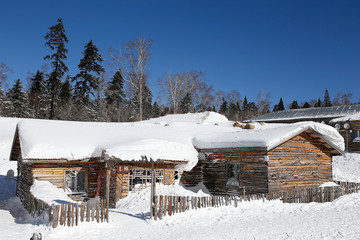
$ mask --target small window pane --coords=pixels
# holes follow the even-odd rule
[[[240,181],[239,183],[240,177],[240,164],[228,164],[226,165],[227,173],[227,180],[226,185],[231,186],[240,186]]]
[[[80,171],[76,170],[72,170],[70,171],[66,171],[65,174],[65,187],[69,189],[74,192],[85,192],[86,175],[86,171],[82,170]]]

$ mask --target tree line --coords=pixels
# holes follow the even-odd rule
[[[168,114],[210,111],[218,112],[226,116],[230,119],[240,121],[274,111],[280,111],[285,109],[282,97],[271,110],[270,93],[262,90],[258,95],[256,101],[249,101],[246,96],[242,98],[239,92],[235,90],[226,93],[222,91],[215,91],[212,86],[208,84],[205,74],[201,71],[178,72],[174,73],[169,71],[159,78],[157,83],[159,88],[158,101],[153,101],[153,95],[148,83],[149,74],[147,69],[151,54],[150,49],[153,41],[140,36],[128,42],[118,49],[110,48],[110,64],[113,74],[109,77],[103,66],[104,60],[98,49],[92,40],[85,44],[78,67],[78,73],[74,76],[70,76],[66,61],[68,51],[66,47],[68,41],[62,19],[58,19],[56,24],[50,27],[48,32],[45,36],[45,46],[49,48],[50,53],[43,58],[50,66],[50,70],[40,69],[29,79],[29,87],[25,90],[21,80],[17,79],[12,87],[5,92],[1,87],[11,69],[4,63],[0,63],[0,116],[31,118],[88,121],[110,121],[115,122],[143,120]],[[326,89],[323,100],[319,99],[299,104],[295,99],[288,105],[289,109],[316,107],[326,107],[334,105],[346,105],[351,104],[351,93],[344,94],[339,92],[332,102]]]

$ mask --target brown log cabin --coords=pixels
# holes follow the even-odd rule
[[[309,187],[318,186],[322,183],[332,181],[332,156],[342,154],[342,150],[325,139],[318,133],[311,129],[306,129],[294,136],[290,136],[284,139],[275,146],[267,147],[253,147],[198,149],[199,153],[199,162],[191,171],[182,173],[181,182],[188,187],[194,186],[202,182],[211,193],[217,195],[238,195],[246,192],[246,194],[263,193],[267,193],[305,188]]]
[[[106,154],[104,150],[102,157],[96,157],[84,159],[74,160],[48,158],[36,159],[27,158],[23,160],[21,152],[21,145],[18,128],[16,131],[10,156],[10,160],[18,162],[18,174],[16,190],[16,195],[22,200],[30,195],[30,189],[35,180],[44,181],[48,181],[59,188],[64,189],[73,200],[84,200],[98,196],[105,199],[106,188],[106,173],[105,162]],[[111,165],[110,188],[110,207],[114,208],[118,200],[127,196],[130,191],[137,191],[150,186],[151,182],[152,158],[151,160],[144,157],[140,160],[123,160],[111,157],[107,162]],[[156,159],[154,165],[156,182],[166,185],[174,184],[175,176],[175,166],[187,164],[187,161],[176,160]]]
[[[356,105],[350,105],[338,106],[315,108],[296,109],[292,109],[281,111],[273,112],[254,118],[244,121],[247,122],[255,122],[278,123],[293,123],[307,121],[323,122],[330,125],[334,127],[336,123],[340,124],[339,132],[343,137],[345,141],[346,147],[347,152],[360,152],[360,118],[350,120],[351,116],[360,114],[360,104]],[[344,126],[345,122],[349,124],[349,128],[345,130]],[[348,115],[349,119],[346,119]]]

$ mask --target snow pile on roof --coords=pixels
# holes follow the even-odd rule
[[[176,161],[188,161],[187,164],[179,165],[177,170],[191,170],[197,163],[198,151],[194,148],[221,148],[244,147],[266,147],[270,149],[307,129],[311,129],[338,148],[343,150],[343,139],[335,129],[326,125],[309,122],[293,124],[268,124],[263,126],[257,123],[255,130],[249,130],[232,127],[233,122],[229,121],[226,117],[214,112],[205,112],[203,113],[170,115],[141,122],[127,123],[105,123],[35,120],[22,120],[18,125],[22,154],[22,159],[56,159],[77,160],[87,159],[93,157],[101,157],[104,150],[109,157],[124,160],[141,160],[143,155],[149,158]]]
[[[12,118],[1,118],[0,116],[0,124],[1,128],[0,135],[0,154],[1,152],[0,159],[0,163],[1,165],[1,161],[8,160],[10,153],[14,135],[16,127],[17,124],[20,119]]]
[[[288,140],[306,130],[311,130],[317,133],[322,138],[343,151],[344,149],[344,141],[340,134],[332,127],[327,125],[313,122],[299,122],[301,123],[287,124],[267,124],[263,126],[257,122],[254,130],[244,130],[240,129],[234,132],[220,133],[216,133],[208,132],[194,138],[194,145],[198,148],[202,149],[215,148],[229,148],[252,147],[260,147],[269,150]]]
[[[341,122],[352,121],[359,121],[360,119],[360,113],[356,113],[358,114],[348,115],[343,117],[337,118],[334,119],[329,122],[333,123]]]
[[[52,204],[56,205],[59,204],[64,204],[69,203],[74,201],[68,197],[68,196],[63,189],[59,188],[47,181],[41,181],[35,180],[34,184],[32,185],[30,190],[33,196],[38,199],[42,200],[47,203],[51,205]]]

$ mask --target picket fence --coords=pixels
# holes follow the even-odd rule
[[[231,206],[238,207],[239,204],[244,201],[261,200],[272,200],[279,199],[285,203],[304,203],[317,202],[319,203],[330,202],[344,195],[354,193],[358,193],[360,190],[360,183],[340,182],[335,182],[340,186],[305,188],[307,189],[277,192],[273,192],[265,194],[245,194],[238,196],[178,196],[156,195],[153,201],[153,216],[154,220],[161,219],[167,215],[171,216],[175,214],[191,210],[195,210],[201,208],[211,208],[225,206]]]
[[[98,223],[105,222],[109,222],[109,209],[104,199],[92,199],[86,202],[78,203],[72,203],[56,205],[50,205],[43,201],[32,196],[31,195],[31,199],[29,212],[33,217],[38,216],[42,216],[45,221],[54,228],[61,226],[67,226],[69,227],[78,226],[79,222],[85,222],[95,221]]]

